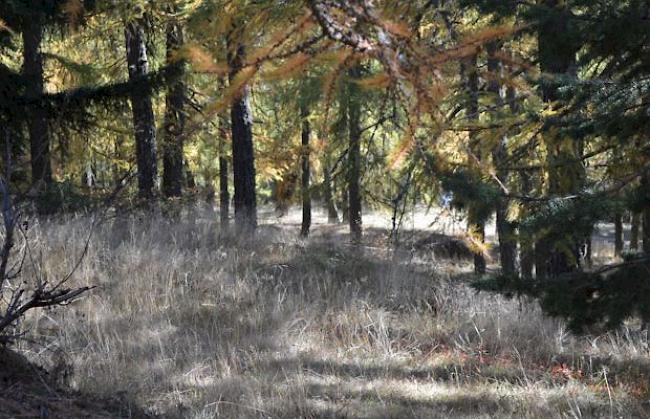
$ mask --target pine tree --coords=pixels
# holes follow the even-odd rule
[[[516,232],[512,224],[508,219],[508,200],[502,197],[497,200],[496,209],[496,224],[499,243],[499,249],[501,268],[504,275],[513,277],[517,275],[516,264],[517,241],[515,236]],[[493,42],[487,45],[488,60],[487,65],[490,78],[488,85],[488,90],[493,96],[496,102],[497,107],[502,110],[504,105],[502,95],[500,81],[503,77],[501,64],[497,57],[500,48],[497,43]],[[492,152],[492,158],[496,167],[502,167],[508,157],[507,150],[507,136],[504,136]],[[496,176],[499,182],[503,185],[509,185],[509,175],[507,171],[497,169]]]
[[[48,28],[66,26],[66,15],[62,12],[63,0],[34,1],[30,0],[12,0],[0,4],[0,19],[22,36],[23,45],[22,54],[23,58],[22,73],[25,98],[31,103],[29,112],[26,116],[29,135],[31,172],[32,184],[42,182],[49,187],[52,182],[52,169],[50,157],[51,145],[51,136],[48,120],[48,111],[41,98],[45,93],[43,42]]]
[[[349,76],[350,80],[346,94],[348,95],[348,101],[346,105],[348,116],[348,137],[349,141],[347,163],[347,176],[348,218],[352,242],[359,243],[362,238],[362,202],[360,181],[361,177],[361,118],[362,106],[360,100],[358,87],[354,83],[361,77],[362,69],[359,64],[349,70]]]
[[[148,200],[153,198],[156,192],[157,171],[156,129],[150,89],[145,88],[139,91],[134,90],[131,96],[133,123],[135,136],[138,177],[138,188],[140,197]],[[137,18],[126,23],[125,34],[129,80],[133,82],[146,77],[149,73],[149,64],[144,27],[145,23],[143,18]]]
[[[461,63],[461,70],[465,92],[467,96],[465,106],[466,118],[469,123],[476,124],[479,118],[479,89],[478,58],[477,54],[473,54],[465,61]],[[485,225],[486,221],[473,206],[483,204],[470,202],[468,210],[468,226],[469,234],[473,235],[478,242],[483,243],[485,240]],[[483,157],[479,148],[478,141],[474,133],[470,133],[470,140],[468,161],[480,164]],[[474,272],[478,274],[485,274],[486,270],[486,261],[484,255],[479,252],[475,252],[474,257]]]
[[[310,185],[311,170],[310,163],[311,150],[310,149],[311,126],[309,121],[310,113],[308,105],[303,98],[300,104],[301,128],[301,186],[302,208],[302,213],[301,236],[307,237],[310,231],[312,220],[312,207]]]
[[[562,43],[560,38],[570,31],[571,10],[557,0],[544,0],[542,4],[548,9],[548,13],[539,24],[538,33],[538,52],[540,69],[542,73],[541,95],[543,100],[551,105],[560,99],[557,86],[543,77],[576,76],[576,55],[578,47],[571,41]],[[579,140],[558,138],[547,129],[543,134],[548,156],[548,194],[552,197],[564,196],[579,192],[584,176],[581,162],[571,165],[555,165],[559,161],[572,161],[582,155],[583,145]],[[536,274],[541,277],[549,276],[553,277],[578,269],[580,260],[579,249],[580,243],[573,237],[568,238],[564,244],[551,243],[543,236],[536,244]]]
[[[250,86],[244,85],[237,93],[231,105],[231,132],[234,186],[234,203],[236,227],[242,232],[253,232],[256,228],[257,222],[256,182],[255,159],[253,145],[253,117],[250,105]],[[231,70],[230,77],[231,84],[236,82],[235,78],[242,69],[245,56],[245,45],[229,39],[228,46],[229,53],[228,59]]]
[[[333,184],[331,176],[331,167],[329,163],[329,156],[325,156],[325,163],[323,166],[323,195],[328,216],[328,223],[334,224],[339,222],[339,218],[337,209],[334,197],[333,188]]]
[[[635,251],[639,249],[639,240],[640,220],[640,216],[638,212],[632,212],[631,217],[631,227],[630,246],[630,250]]]
[[[166,197],[181,197],[184,175],[184,156],[183,152],[185,117],[186,89],[181,76],[167,86],[164,129],[163,150],[163,161],[162,190]],[[180,22],[171,21],[167,23],[166,34],[167,64],[172,66],[177,64],[174,56],[183,45],[183,29]]]
[[[226,149],[227,143],[229,138],[228,133],[229,130],[228,115],[223,111],[218,114],[218,150],[219,190],[220,214],[220,224],[222,231],[227,231],[229,227],[230,196],[229,189],[229,161]],[[222,78],[219,83],[222,91],[225,86],[225,82]]]
[[[624,249],[623,230],[623,216],[621,212],[617,212],[614,218],[615,232],[614,236],[615,240],[615,245],[614,252],[615,256],[620,257]]]
[[[42,43],[44,34],[45,18],[44,14],[37,12],[27,18],[22,26],[23,50],[23,72],[27,86],[26,95],[28,99],[34,100],[36,104],[32,109],[28,125],[30,141],[30,148],[32,179],[33,183],[43,182],[47,185],[52,184],[52,171],[50,157],[50,136],[46,112],[39,102],[39,98],[44,94],[44,65],[42,51]]]

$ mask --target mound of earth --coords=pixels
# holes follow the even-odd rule
[[[414,249],[422,251],[429,251],[433,252],[434,256],[445,259],[449,259],[468,260],[473,258],[474,254],[464,241],[457,237],[434,233],[433,233],[414,243]]]
[[[155,417],[143,411],[127,401],[118,399],[110,400],[102,400],[67,389],[60,388],[45,370],[29,362],[26,358],[15,352],[5,348],[0,348],[0,419],[25,418],[71,419],[84,418],[88,419],[103,418],[150,418]]]

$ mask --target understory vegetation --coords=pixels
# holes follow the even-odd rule
[[[650,0],[0,0],[0,418],[427,418],[650,418]]]
[[[324,215],[317,211],[313,235],[304,241],[295,234],[299,226],[289,222],[262,224],[255,241],[220,233],[213,214],[194,208],[177,215],[182,219],[146,218],[137,213],[100,225],[74,281],[76,286],[96,285],[97,290],[63,310],[36,312],[23,324],[36,342],[21,342],[17,348],[31,359],[56,371],[55,375],[78,391],[113,401],[125,415],[137,405],[163,417],[194,418],[228,417],[247,418],[348,418],[407,417],[526,418],[647,417],[650,366],[648,334],[632,323],[610,333],[578,336],[568,332],[565,320],[545,316],[535,301],[478,293],[469,287],[471,259],[451,255],[444,249],[450,239],[429,230],[404,232],[400,247],[385,246],[389,231],[380,223],[368,226],[367,243],[357,248],[345,243],[345,228],[323,224]],[[88,231],[89,217],[81,216],[32,226],[31,234],[38,239],[42,268],[50,275],[62,274],[74,264]],[[436,243],[420,246],[431,236],[439,237]]]

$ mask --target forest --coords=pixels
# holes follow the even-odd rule
[[[650,418],[650,0],[643,0],[0,0],[0,418]]]

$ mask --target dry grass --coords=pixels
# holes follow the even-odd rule
[[[191,222],[136,217],[102,225],[95,234],[88,254],[74,281],[99,287],[91,295],[66,309],[36,313],[27,323],[37,341],[20,343],[22,352],[47,365],[56,365],[74,388],[103,397],[123,397],[165,417],[196,418],[339,418],[450,418],[531,418],[646,417],[650,393],[648,336],[628,329],[603,336],[573,337],[563,328],[562,322],[545,317],[534,304],[471,292],[463,283],[467,265],[432,259],[427,253],[404,250],[391,252],[381,245],[382,229],[375,229],[372,242],[359,250],[346,245],[345,228],[317,225],[311,240],[298,240],[296,228],[289,224],[263,226],[257,239],[249,242],[220,236],[211,216],[204,214]],[[90,221],[83,217],[35,226],[43,268],[51,277],[70,268],[81,250]]]

